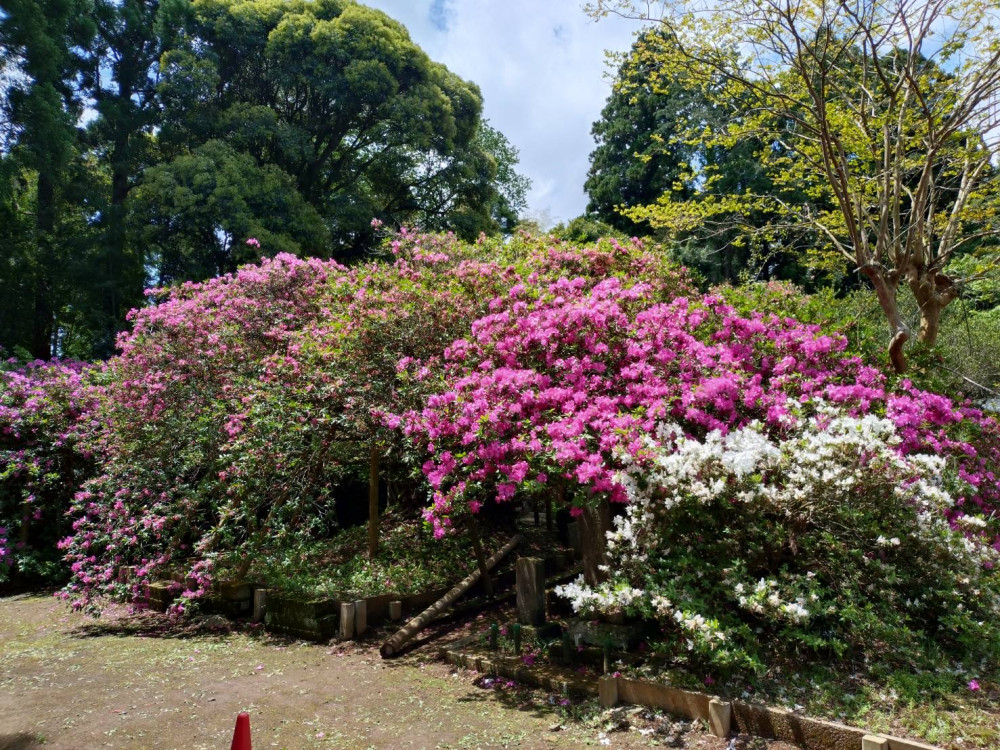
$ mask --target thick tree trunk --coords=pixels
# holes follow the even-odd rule
[[[941,313],[945,307],[957,298],[957,289],[951,279],[945,275],[936,271],[929,271],[910,280],[910,286],[919,307],[921,316],[918,338],[920,342],[929,346],[935,346],[940,328]]]
[[[606,535],[611,527],[610,505],[608,500],[602,499],[594,506],[583,507],[583,514],[579,517],[583,558],[583,572],[586,583],[592,586],[596,585],[605,579],[608,575],[599,568],[607,564],[607,540]]]
[[[370,458],[368,539],[368,558],[372,558],[378,553],[380,530],[379,505],[379,453],[377,447],[374,443],[371,447]]]
[[[942,307],[935,302],[921,307],[921,314],[920,327],[918,337],[918,341],[929,346],[935,346],[939,332],[941,311]]]

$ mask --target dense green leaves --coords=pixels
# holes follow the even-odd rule
[[[128,309],[142,305],[145,285],[209,278],[260,258],[255,248],[318,257],[358,258],[379,244],[373,217],[390,226],[420,225],[469,237],[511,230],[524,203],[527,181],[513,170],[518,154],[500,133],[481,121],[482,99],[478,88],[428,58],[396,20],[351,0],[65,0],[15,0],[0,12],[0,210],[2,217],[0,345],[44,358],[52,354],[105,357],[113,352]]]

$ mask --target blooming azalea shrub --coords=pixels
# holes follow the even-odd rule
[[[442,384],[444,350],[455,340],[468,336],[470,323],[488,312],[491,301],[524,284],[573,283],[569,279],[661,278],[666,262],[637,243],[607,242],[587,249],[533,240],[468,245],[451,237],[403,233],[386,242],[386,261],[346,268],[335,263],[280,255],[227,277],[152,293],[155,304],[134,313],[132,331],[121,339],[122,354],[109,362],[99,373],[101,428],[91,438],[92,449],[101,456],[101,475],[87,483],[74,501],[75,529],[62,543],[75,575],[65,595],[82,605],[100,596],[136,597],[145,582],[169,572],[185,582],[176,584],[183,601],[202,596],[217,576],[243,576],[257,553],[270,555],[331,533],[336,488],[349,476],[366,475],[370,452],[379,452],[386,470],[402,482],[423,461],[401,434],[398,413],[419,407]],[[427,494],[408,493],[422,504]]]
[[[617,476],[630,501],[610,536],[609,579],[594,587],[579,581],[558,589],[581,612],[627,612],[660,622],[668,654],[718,669],[763,668],[768,655],[804,653],[905,667],[929,668],[942,651],[971,667],[1000,656],[1000,578],[996,566],[1000,553],[981,538],[989,522],[980,515],[961,515],[950,523],[959,496],[973,493],[952,459],[935,451],[900,452],[906,440],[890,418],[853,415],[841,405],[816,400],[790,403],[787,424],[779,436],[757,421],[727,433],[715,430],[698,439],[673,422],[662,422],[638,452],[621,456],[623,468]]]
[[[0,583],[14,579],[24,582],[61,582],[67,575],[56,546],[59,538],[70,529],[66,514],[77,486],[92,470],[91,454],[80,442],[81,433],[88,428],[94,397],[85,384],[86,364],[72,361],[36,361],[20,367],[12,360],[0,374]]]
[[[743,503],[731,529],[699,506],[686,526],[660,514],[647,517],[653,536],[686,528],[690,535],[669,548],[685,556],[690,569],[674,568],[671,556],[648,572],[699,591],[685,576],[709,581],[726,567],[749,601],[775,603],[773,613],[792,627],[821,582],[807,587],[810,563],[824,564],[843,586],[821,594],[834,611],[790,641],[804,649],[870,655],[889,642],[930,644],[942,628],[954,628],[953,639],[976,651],[992,632],[980,623],[998,590],[991,570],[998,542],[1000,439],[997,423],[976,409],[918,389],[906,380],[891,388],[881,372],[846,354],[847,340],[790,318],[761,313],[742,315],[714,295],[657,299],[649,284],[612,277],[596,280],[562,278],[517,286],[491,302],[489,313],[472,324],[470,337],[456,341],[445,351],[440,391],[405,416],[405,430],[430,455],[423,468],[434,495],[426,516],[440,535],[448,532],[453,514],[479,511],[486,501],[504,502],[548,484],[558,484],[576,510],[604,501],[623,504],[630,515],[637,498],[627,480],[629,466],[652,471],[643,457],[656,447],[665,455],[677,450],[679,438],[710,446],[732,434],[774,442],[775,457],[790,445],[811,445],[800,432],[810,416],[817,436],[843,420],[877,419],[885,445],[869,467],[866,447],[847,441],[836,455],[815,454],[824,481],[836,479],[838,459],[860,492],[874,491],[867,513],[855,515],[834,493],[815,494],[816,518],[831,524],[811,526],[808,513],[795,521],[781,509],[766,514],[759,504]],[[910,541],[896,559],[906,579],[899,591],[929,603],[914,616],[927,627],[908,641],[909,624],[889,618],[885,627],[860,595],[873,592],[885,570],[869,573],[866,553],[882,556],[918,518],[933,517],[932,536]],[[584,609],[618,589],[648,604],[642,614],[654,615],[652,591],[627,576],[613,578],[613,587],[569,590]],[[725,473],[704,477],[696,472],[683,475],[685,493],[709,478],[720,510],[740,502],[738,481]],[[693,606],[682,596],[661,595],[674,604],[668,615],[703,624],[721,616],[714,608]],[[691,542],[710,538],[714,532],[763,551],[751,561]],[[919,510],[932,473],[947,466],[947,496],[928,495],[926,512]],[[806,542],[818,550],[830,543],[829,557],[803,555],[801,569],[786,564]],[[744,648],[712,652],[717,663],[753,660],[753,652]],[[936,574],[953,563],[955,574],[974,583],[950,593],[955,576],[944,576],[937,592]],[[760,634],[744,622],[743,647]],[[645,481],[655,489],[665,480],[653,472]],[[785,462],[806,465],[806,455],[795,454]],[[636,552],[639,568],[654,551]],[[827,538],[830,528],[852,532]],[[944,463],[928,462],[925,456],[939,456]],[[969,603],[980,594],[984,608]],[[796,633],[772,631],[779,639]],[[615,556],[608,569],[624,563]]]
[[[80,604],[93,592],[121,597],[138,595],[144,582],[182,565],[189,578],[189,592],[204,593],[216,555],[233,542],[226,535],[246,534],[257,520],[258,507],[254,499],[227,482],[226,469],[233,463],[226,448],[238,434],[254,401],[256,385],[267,376],[267,363],[287,351],[290,335],[320,314],[319,289],[338,266],[314,260],[304,261],[286,255],[243,270],[240,274],[151,293],[157,303],[132,312],[133,329],[118,340],[122,353],[105,364],[94,377],[101,396],[95,418],[99,426],[88,437],[88,446],[100,460],[100,474],[82,486],[73,503],[73,532],[60,543],[74,574],[65,594]],[[124,575],[125,566],[134,566],[135,575]]]
[[[575,501],[582,504],[599,495],[618,502],[628,501],[623,486],[615,480],[621,454],[635,454],[660,421],[675,420],[694,435],[733,429],[757,419],[770,430],[783,430],[789,416],[788,399],[823,398],[858,413],[873,411],[889,416],[901,431],[903,453],[932,448],[953,453],[972,490],[958,498],[957,505],[988,516],[1000,506],[995,470],[1000,463],[997,424],[976,410],[918,390],[906,381],[893,393],[879,371],[843,354],[847,341],[791,319],[760,313],[744,317],[713,295],[658,301],[649,285],[641,280],[630,285],[615,276],[591,284],[580,278],[518,286],[491,302],[491,312],[471,325],[471,337],[456,341],[444,352],[443,388],[429,398],[425,407],[406,416],[406,431],[431,454],[424,470],[435,493],[428,517],[441,531],[447,528],[449,513],[466,503],[474,511],[486,500],[508,501],[520,490],[555,477],[570,484]]]

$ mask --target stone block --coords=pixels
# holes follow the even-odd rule
[[[516,560],[516,603],[519,622],[524,625],[542,625],[545,621],[545,590],[544,559],[523,557]]]
[[[574,645],[591,645],[603,648],[606,643],[610,643],[613,648],[626,651],[636,649],[644,636],[643,626],[634,624],[626,625],[580,620],[573,620],[567,627]]]
[[[598,686],[599,702],[602,707],[608,708],[617,705],[618,701],[618,691],[617,678],[610,676],[605,676],[598,679]]]
[[[865,735],[862,739],[862,750],[889,750],[889,741],[885,738],[873,735]]]
[[[338,637],[343,640],[349,640],[354,637],[355,617],[355,604],[352,602],[341,602],[340,607],[340,619]]]
[[[354,631],[355,637],[360,637],[367,631],[367,602],[363,599],[354,601]]]
[[[713,698],[709,703],[709,730],[715,737],[725,738],[729,735],[731,726],[732,708],[731,704],[723,701],[717,698]]]
[[[333,599],[300,597],[281,594],[273,591],[268,594],[264,617],[265,626],[270,631],[282,633],[286,635],[317,641],[325,640],[336,634],[340,601]]]
[[[395,621],[402,619],[402,602],[398,600],[389,601],[388,610],[390,620]]]

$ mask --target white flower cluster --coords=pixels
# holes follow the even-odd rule
[[[818,400],[805,403],[790,400],[787,405],[791,417],[783,440],[770,437],[757,421],[727,434],[715,430],[700,440],[687,436],[678,424],[665,423],[645,439],[642,454],[618,456],[623,469],[615,478],[626,490],[630,504],[608,535],[612,581],[592,588],[579,581],[556,589],[579,611],[613,611],[641,602],[662,621],[671,620],[701,643],[719,643],[726,637],[711,620],[670,601],[647,576],[652,559],[669,556],[671,532],[678,522],[695,523],[701,508],[720,503],[758,507],[804,528],[843,529],[839,519],[846,508],[856,508],[877,519],[888,505],[916,510],[917,523],[901,532],[880,534],[866,542],[889,553],[908,550],[910,541],[947,546],[955,559],[976,566],[998,557],[993,550],[951,530],[944,512],[955,505],[944,478],[962,487],[942,456],[899,453],[900,437],[892,421],[872,415],[850,416],[841,407]],[[747,611],[792,623],[808,623],[819,607],[817,594],[784,593],[777,580],[763,578],[755,584],[735,584],[736,601]],[[972,532],[984,525],[981,519],[965,516],[958,522]],[[855,543],[867,544],[861,536]]]
[[[806,607],[806,600],[802,597],[797,597],[793,600],[786,600],[781,597],[777,581],[770,579],[760,579],[751,589],[740,583],[733,588],[739,605],[752,613],[790,620],[795,623],[805,622],[810,618],[810,612]]]
[[[684,610],[678,609],[673,612],[673,619],[681,629],[685,631],[710,648],[714,648],[726,640],[726,634],[719,628],[717,620],[710,620],[700,614]],[[694,642],[689,640],[688,645],[689,650],[694,648]]]
[[[587,586],[582,575],[575,580],[554,589],[557,595],[569,600],[574,610],[579,612],[600,611],[614,611],[623,609],[641,598],[645,598],[645,592],[620,582],[616,584],[604,584],[595,588]]]

